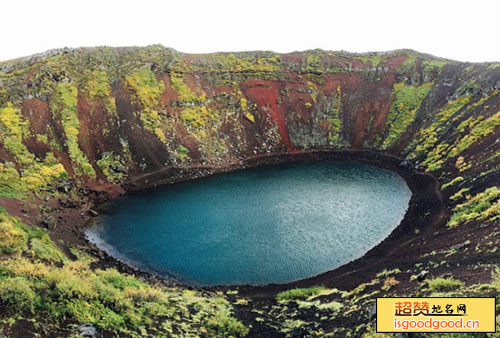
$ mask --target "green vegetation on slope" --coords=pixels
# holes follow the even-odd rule
[[[133,99],[135,103],[139,103],[142,107],[142,110],[139,115],[146,129],[152,131],[162,142],[166,142],[165,134],[162,128],[162,118],[158,110],[161,100],[161,96],[165,90],[165,86],[163,81],[158,81],[152,71],[148,69],[142,69],[144,70],[137,71],[125,77],[125,85],[134,92]]]
[[[230,304],[221,296],[180,289],[149,285],[133,276],[123,274],[113,269],[93,269],[84,260],[72,261],[66,258],[58,248],[53,245],[45,231],[29,227],[0,209],[0,252],[12,256],[7,260],[0,260],[0,303],[13,318],[21,317],[57,327],[59,323],[93,323],[99,327],[118,333],[130,333],[134,335],[143,335],[150,333],[171,336],[199,336],[204,333],[214,337],[232,336],[237,337],[246,335],[249,330],[232,317]]]
[[[454,279],[450,277],[451,278],[436,278],[429,281],[429,289],[434,292],[446,292],[455,291],[465,286],[465,284],[461,281]]]
[[[277,295],[277,300],[280,302],[286,301],[290,300],[305,299],[320,292],[320,291],[325,289],[325,287],[321,286],[313,286],[315,287],[307,288],[300,288],[292,289],[281,292]]]
[[[442,126],[452,122],[451,118],[465,106],[469,103],[471,98],[470,95],[463,95],[454,100],[449,100],[446,104],[436,115],[436,121],[426,128],[420,130],[420,131],[412,143],[408,148],[415,148],[408,156],[408,158],[415,158],[426,154],[438,141],[438,133],[445,128]],[[436,162],[434,159],[429,159],[428,164]]]
[[[107,112],[115,115],[117,114],[115,101],[109,82],[109,78],[107,72],[103,71],[91,71],[86,69],[82,75],[81,83],[83,83],[82,88],[82,92],[86,95],[91,99],[98,98],[104,101]]]
[[[432,83],[427,83],[420,86],[412,85],[407,85],[403,82],[394,85],[394,93],[395,99],[390,109],[386,124],[389,127],[387,136],[382,145],[383,150],[389,148],[414,120],[417,111],[432,86]]]
[[[460,139],[458,139],[456,143],[452,148],[448,156],[449,157],[453,157],[457,156],[468,148],[474,143],[487,136],[493,133],[498,126],[500,126],[500,111],[494,115],[475,124],[473,126],[470,130],[469,133]]]
[[[102,156],[100,160],[97,161],[97,164],[100,169],[111,182],[118,183],[122,182],[127,175],[124,171],[124,167],[122,163],[122,159],[120,155],[116,155],[111,152],[105,152]],[[117,168],[123,168],[121,171]]]
[[[444,190],[451,186],[452,186],[457,183],[460,182],[464,181],[464,178],[461,176],[457,176],[459,177],[456,177],[449,182],[444,184],[441,186],[441,190]]]
[[[73,85],[68,83],[62,83],[57,85],[56,90],[55,97],[51,105],[51,109],[53,114],[61,117],[62,124],[66,135],[66,144],[68,148],[69,155],[74,165],[74,170],[77,175],[84,174],[95,179],[96,174],[87,157],[80,148],[78,139],[80,126],[79,120],[77,112],[78,92],[77,88]]]
[[[342,93],[341,88],[342,87],[338,86],[336,91],[333,96],[332,102],[327,106],[327,121],[329,125],[328,128],[328,141],[329,145],[334,146],[338,146],[339,144],[340,133],[342,126],[340,118],[340,111],[342,104]]]
[[[0,109],[0,119],[3,129],[2,137],[4,145],[22,166],[30,166],[35,160],[35,156],[29,152],[25,145],[22,142],[24,137],[28,131],[28,123],[22,119],[20,110],[14,107],[12,104],[8,103],[6,107]]]
[[[500,189],[494,186],[485,190],[484,192],[479,193],[473,197],[468,198],[466,202],[458,205],[452,210],[454,211],[447,225],[450,227],[454,227],[471,220],[482,220],[492,222],[500,218]]]
[[[64,168],[52,154],[48,152],[43,160],[36,158],[27,148],[23,142],[23,138],[28,134],[28,124],[22,117],[20,110],[9,103],[6,107],[0,109],[0,141],[3,141],[4,146],[13,156],[21,168],[21,174],[20,176],[12,162],[0,163],[0,196],[6,197],[19,198],[30,190],[36,191],[42,188],[55,179],[66,175]]]

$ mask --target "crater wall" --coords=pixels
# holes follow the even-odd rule
[[[42,259],[53,269],[72,265],[64,260],[64,255],[80,261],[79,281],[90,268],[76,254],[74,244],[83,244],[81,228],[95,212],[92,208],[113,196],[170,182],[201,177],[215,172],[268,163],[306,159],[349,159],[368,162],[400,172],[414,192],[408,216],[390,237],[362,259],[319,277],[298,282],[295,286],[325,285],[350,290],[371,290],[380,281],[367,283],[382,271],[401,274],[384,292],[399,283],[395,292],[419,289],[419,277],[451,275],[469,284],[489,282],[498,261],[500,210],[500,63],[462,63],[408,50],[359,54],[316,50],[286,54],[260,52],[185,54],[158,45],[141,48],[88,48],[56,50],[0,64],[0,245],[5,255],[20,252],[31,260],[15,258],[3,262],[9,272],[30,290],[42,284],[25,270],[14,270],[9,262],[32,267]],[[253,334],[275,332],[273,310],[267,319],[257,322],[251,308],[267,313],[267,305],[274,302],[275,293],[291,286],[269,286],[264,289],[242,288],[240,293],[256,301],[252,307],[236,309],[236,316],[254,327]],[[357,309],[338,320],[343,325],[354,325],[371,320],[368,312]],[[29,231],[17,221],[47,228],[58,249],[41,233]],[[199,332],[198,323],[181,317],[179,327]],[[220,328],[211,321],[203,324],[215,333],[233,318],[219,318]],[[58,314],[51,314],[49,330],[58,327]],[[100,328],[114,330],[117,325],[102,321]],[[311,320],[307,310],[300,310],[301,320]],[[101,306],[108,306],[105,299],[91,298]],[[75,316],[68,315],[72,322],[88,321]],[[240,335],[247,329],[233,323]],[[337,323],[328,322],[317,325],[328,328]],[[129,316],[115,309],[116,316]],[[133,317],[146,323],[150,318]],[[110,263],[101,257],[100,265]]]

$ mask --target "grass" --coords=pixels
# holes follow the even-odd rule
[[[11,162],[7,162],[3,163],[0,163],[0,197],[3,197],[17,199],[22,199],[25,195],[27,191],[26,187],[21,182],[19,174],[15,168],[14,164]]]
[[[483,138],[493,133],[498,126],[500,126],[500,111],[488,118],[481,121],[471,128],[469,134],[458,140],[451,150],[448,157],[453,157],[457,156],[470,147],[472,144],[477,142]]]
[[[387,276],[381,288],[381,290],[385,291],[389,291],[392,287],[400,283],[395,277],[391,276],[388,277]]]
[[[403,82],[394,85],[394,102],[392,103],[386,124],[388,127],[388,131],[387,136],[382,145],[383,150],[389,148],[408,127],[414,120],[418,109],[432,86],[432,83],[427,83],[420,86],[412,85],[407,85]]]
[[[445,125],[452,122],[452,117],[459,113],[471,100],[471,95],[462,95],[455,99],[449,101],[440,109],[436,115],[433,123],[428,127],[420,130],[409,148],[415,148],[408,156],[410,159],[427,154],[430,149],[433,148],[438,141],[438,132],[442,131]],[[431,165],[431,161],[428,161],[428,165]]]
[[[97,165],[100,169],[111,182],[118,183],[122,182],[127,176],[127,174],[119,172],[113,171],[111,167],[118,167],[123,166],[122,162],[122,158],[118,155],[116,155],[112,152],[106,152],[102,154],[101,159],[97,161]]]
[[[113,95],[108,75],[106,71],[92,71],[86,68],[82,75],[81,84],[82,92],[86,95],[91,99],[99,99],[103,101],[105,106],[108,113],[112,114],[117,115],[116,104]]]
[[[176,72],[210,72],[212,76],[216,76],[221,73],[239,73],[250,74],[256,77],[266,77],[266,74],[270,73],[271,74],[278,73],[280,69],[279,65],[281,61],[279,55],[271,54],[263,55],[256,57],[243,55],[244,53],[235,54],[231,53],[215,53],[204,55],[203,62],[193,63],[189,63],[185,61],[177,62],[174,66]]]
[[[25,145],[22,143],[23,137],[28,133],[28,124],[22,117],[20,109],[17,108],[8,102],[7,106],[0,109],[0,120],[3,131],[2,129],[4,147],[12,154],[21,165],[28,166],[32,164],[35,160],[35,156],[29,152]]]
[[[161,105],[161,96],[165,90],[165,86],[163,81],[158,81],[154,73],[148,69],[144,69],[132,73],[125,77],[125,85],[128,89],[133,91],[132,99],[134,103],[139,103],[142,107],[142,111],[138,112],[144,127],[152,132],[164,143],[167,142],[164,133],[161,128],[162,126],[162,118],[158,110]]]
[[[69,155],[74,166],[74,170],[77,175],[84,174],[92,178],[96,177],[95,171],[84,152],[80,149],[79,142],[79,133],[80,125],[77,112],[78,92],[77,88],[73,85],[69,83],[62,83],[57,85],[56,92],[51,104],[51,110],[53,114],[60,117],[66,136],[66,144],[68,148]]]
[[[53,323],[56,327],[63,323],[92,323],[101,328],[121,333],[141,334],[147,332],[169,336],[175,333],[182,336],[200,336],[202,331],[211,337],[239,337],[247,334],[249,330],[232,316],[232,307],[226,299],[217,295],[151,285],[133,276],[123,274],[113,269],[92,269],[87,261],[71,261],[53,244],[45,231],[28,227],[16,218],[9,216],[5,210],[0,210],[0,252],[11,255],[11,259],[0,261],[0,302],[12,318],[22,317],[36,322]]]
[[[176,153],[179,159],[184,160],[188,159],[189,157],[189,151],[185,146],[181,145],[180,144],[177,148],[177,149]]]
[[[376,275],[377,278],[384,278],[390,276],[395,275],[401,272],[402,271],[398,268],[394,268],[396,269],[389,270],[385,269],[381,272]]]
[[[27,122],[23,117],[20,109],[9,103],[7,106],[0,109],[0,141],[3,141],[3,145],[13,156],[21,168],[18,172],[13,162],[5,162],[0,164],[0,192],[0,196],[12,198],[22,198],[28,191],[33,190],[38,191],[52,181],[66,174],[64,167],[58,161],[51,152],[46,153],[45,158],[40,159],[30,152],[22,140],[28,136],[28,126]]]
[[[493,221],[500,218],[500,189],[497,187],[491,187],[482,192],[470,198],[465,202],[456,206],[453,210],[454,212],[451,216],[447,224],[448,227],[454,227],[471,220],[478,220]]]
[[[466,284],[461,281],[457,280],[450,277],[451,278],[436,278],[428,281],[429,285],[429,289],[434,292],[449,292],[456,291],[459,289],[464,287],[465,285]]]
[[[444,184],[441,186],[441,190],[444,190],[451,186],[455,185],[456,183],[464,181],[464,178],[461,176],[457,176],[459,177],[456,177],[449,182]]]
[[[306,299],[311,296],[313,296],[319,293],[320,291],[325,289],[325,287],[321,286],[313,286],[315,287],[307,288],[297,288],[288,290],[281,292],[277,295],[277,301],[280,302],[284,302],[292,300]]]
[[[336,91],[328,108],[328,115],[327,120],[329,124],[328,137],[328,141],[330,145],[338,145],[338,141],[340,136],[340,131],[342,127],[341,121],[339,117],[342,104],[342,93],[341,88],[342,87],[338,86]]]
[[[470,188],[463,188],[458,191],[458,192],[451,196],[450,195],[450,200],[452,201],[456,201],[462,198],[463,198],[464,194],[468,192],[469,192]]]
[[[180,101],[185,102],[189,102],[200,103],[204,102],[206,98],[204,94],[200,95],[193,91],[185,84],[183,75],[179,73],[172,73],[170,78],[172,86],[176,91]]]
[[[213,114],[212,110],[204,106],[193,106],[184,108],[181,112],[181,117],[184,122],[193,129],[197,129],[205,127],[209,120],[214,119],[215,115]]]
[[[487,158],[483,161],[481,162],[483,163],[487,162],[494,161],[499,158],[500,158],[500,151],[497,152],[491,156]]]

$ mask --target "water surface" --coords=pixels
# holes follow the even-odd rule
[[[390,234],[403,218],[412,193],[403,179],[395,173],[364,164],[332,162],[311,163],[290,164],[240,171],[173,185],[115,199],[107,206],[107,210],[100,218],[100,226],[87,231],[89,239],[112,255],[129,263],[165,276],[175,277],[184,282],[198,285],[283,283],[313,276],[340,266],[360,257]]]

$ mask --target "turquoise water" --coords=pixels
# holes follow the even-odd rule
[[[111,202],[100,219],[100,226],[87,231],[88,239],[112,255],[133,265],[195,285],[284,283],[316,275],[333,269],[360,257],[390,234],[403,218],[412,193],[403,179],[393,172],[362,164],[331,162],[316,162],[275,166],[221,174],[199,180],[171,185],[158,189],[119,198]]]

